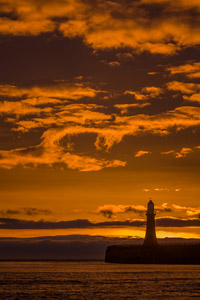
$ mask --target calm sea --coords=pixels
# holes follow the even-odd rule
[[[138,299],[142,300],[147,299],[177,299],[181,300],[196,299],[200,299],[200,266],[186,266],[156,265],[133,265],[109,264],[102,262],[0,262],[0,299],[16,299],[60,299],[79,299],[93,300],[100,299],[110,299],[114,300],[123,299]]]

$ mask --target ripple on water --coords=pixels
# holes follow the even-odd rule
[[[13,300],[29,299],[34,300],[46,299],[50,300],[55,299],[64,299],[69,300],[74,299],[83,300],[85,299],[90,300],[103,299],[107,300],[130,299],[150,300],[167,299],[181,300],[200,299],[200,266],[178,266],[132,265],[106,264],[102,262],[38,262],[31,263],[29,262],[19,262],[15,263],[7,262],[0,262],[0,299]]]

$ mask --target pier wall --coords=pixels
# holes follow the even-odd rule
[[[106,262],[115,263],[143,264],[200,264],[200,244],[196,245],[159,245],[155,246],[135,245],[119,245],[109,246],[106,251],[105,260]]]

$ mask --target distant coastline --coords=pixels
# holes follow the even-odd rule
[[[46,244],[46,239],[37,241],[28,239],[12,239],[6,240],[0,237],[0,261],[103,261],[105,258],[105,254],[106,248],[112,245],[129,245],[136,246],[142,245],[144,239],[140,238],[114,240],[104,240],[100,242],[102,243],[91,242],[87,245],[87,249],[84,241],[78,244],[78,249],[76,244],[72,244],[67,240],[61,243],[54,240],[50,240]],[[200,244],[200,239],[169,238],[165,238],[163,239],[157,239],[160,245],[171,245]],[[80,253],[83,255],[80,258]]]

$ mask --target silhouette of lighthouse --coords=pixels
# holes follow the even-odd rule
[[[154,204],[151,199],[150,200],[147,205],[147,214],[146,212],[147,219],[146,232],[144,241],[144,245],[147,246],[152,246],[157,245],[157,241],[155,227],[155,215],[156,215],[154,211]]]

